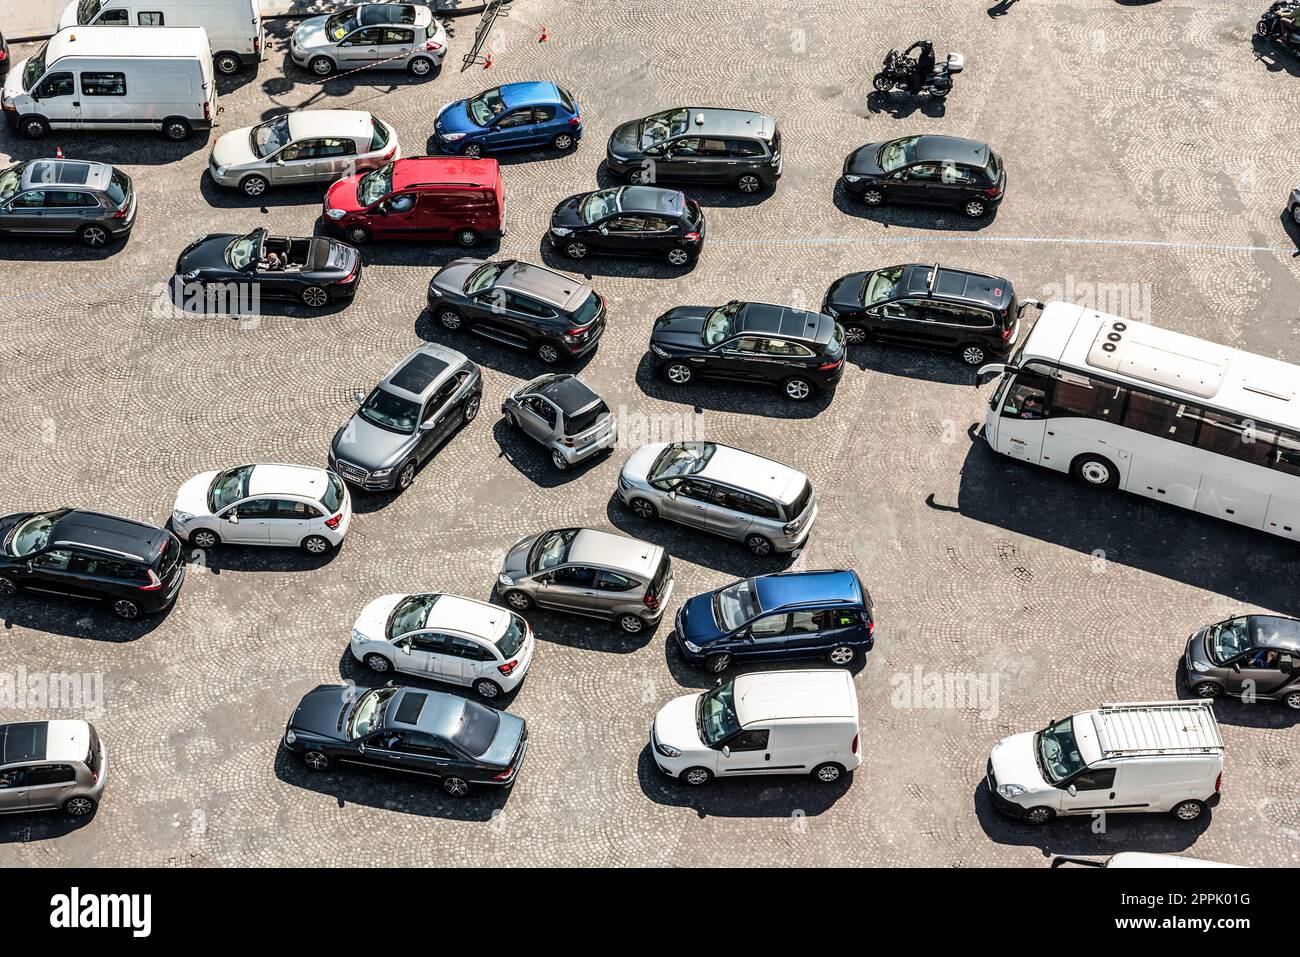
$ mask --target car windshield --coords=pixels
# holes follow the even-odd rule
[[[1211,655],[1217,663],[1224,664],[1248,650],[1251,645],[1247,619],[1243,617],[1229,620],[1214,626],[1210,629],[1208,646]]]
[[[733,631],[757,616],[761,609],[753,579],[748,579],[723,588],[714,594],[713,603],[713,612],[716,623],[725,631]]]
[[[0,202],[5,202],[18,192],[21,182],[26,163],[21,163],[0,172]]]
[[[78,25],[85,25],[91,23],[99,12],[106,0],[80,0],[77,7],[77,21]]]
[[[330,471],[327,475],[326,489],[319,501],[331,512],[337,511],[345,498],[345,487],[342,478]]]
[[[483,755],[489,748],[495,739],[500,720],[498,713],[475,702],[466,701],[457,726],[451,736],[451,741],[467,753],[475,757]]]
[[[716,450],[716,446],[712,443],[690,442],[669,445],[661,452],[651,469],[649,477],[652,481],[671,478],[677,478],[697,474],[702,471]]]
[[[466,101],[467,114],[472,122],[479,126],[486,126],[498,115],[504,111],[505,105],[498,88],[494,88],[485,91]]]
[[[510,658],[519,652],[522,647],[527,634],[527,625],[521,617],[512,613],[505,631],[495,644],[506,660]]]
[[[129,194],[130,182],[126,175],[119,170],[114,169],[110,177],[106,192],[112,203],[119,208],[124,205]]]
[[[734,706],[734,682],[728,682],[700,695],[697,706],[697,730],[702,742],[711,747],[716,743],[729,737],[737,731],[740,727]]]
[[[261,239],[260,233],[253,233],[235,240],[226,249],[226,260],[233,270],[241,270],[246,268],[255,261],[260,251]]]
[[[15,557],[26,556],[45,547],[51,530],[58,516],[42,514],[33,517],[18,525],[11,537],[8,546],[9,553]]]
[[[901,266],[893,268],[877,270],[870,275],[863,286],[862,301],[864,305],[870,305],[891,298],[901,279],[903,270]]]
[[[578,529],[563,529],[550,532],[542,536],[534,547],[530,562],[530,572],[542,571],[563,563],[573,540],[577,536]]]
[[[325,29],[327,36],[333,41],[337,42],[359,27],[360,23],[357,15],[358,9],[354,7],[345,9],[329,17],[326,22]]]
[[[380,168],[374,170],[362,177],[357,186],[357,197],[360,204],[364,206],[369,206],[381,199],[392,191],[394,164],[390,163]]]
[[[48,40],[36,54],[29,59],[23,75],[23,91],[30,91],[35,83],[44,75],[46,68],[46,59],[48,44]]]
[[[399,637],[424,627],[429,612],[441,596],[438,594],[422,594],[409,596],[398,603],[389,617],[388,637]]]
[[[600,297],[593,291],[587,297],[579,307],[572,313],[570,318],[574,327],[584,327],[594,320],[599,311],[601,303]]]
[[[245,465],[219,473],[214,479],[209,489],[208,496],[209,510],[215,514],[234,502],[241,500],[247,496],[248,485],[254,465]]]
[[[1052,784],[1056,784],[1080,771],[1086,766],[1079,753],[1073,728],[1073,718],[1068,718],[1038,733],[1037,745],[1041,768],[1047,780]]]
[[[363,419],[382,428],[406,434],[412,434],[415,430],[419,412],[419,405],[380,388],[376,388],[370,394],[359,409],[359,413]]]
[[[714,346],[730,336],[733,328],[733,321],[742,306],[742,302],[734,301],[712,311],[706,319],[703,330],[703,340],[706,346]]]
[[[882,170],[888,172],[910,164],[916,160],[916,147],[919,140],[918,136],[899,139],[885,144],[880,151],[878,158],[878,163]]]
[[[365,736],[382,726],[384,714],[388,704],[399,689],[386,687],[367,691],[358,701],[347,721],[346,732],[349,739],[354,740]]]
[[[688,109],[677,109],[661,112],[645,118],[642,122],[641,136],[643,148],[652,146],[674,136],[682,135],[688,129]]]
[[[465,295],[472,296],[493,286],[502,273],[511,265],[511,261],[494,263],[490,261],[472,273],[466,282],[463,291]]]
[[[280,116],[254,127],[250,133],[250,145],[255,155],[263,158],[267,157],[289,143],[289,125],[287,116]]]
[[[583,200],[580,207],[580,214],[583,221],[587,223],[592,223],[618,212],[620,208],[620,199],[624,187],[600,190],[592,193]]]

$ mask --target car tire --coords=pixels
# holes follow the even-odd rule
[[[691,256],[690,251],[680,246],[674,246],[667,251],[665,258],[670,265],[677,267],[682,267],[688,265],[691,260]]]
[[[1084,454],[1075,458],[1070,467],[1070,473],[1077,480],[1091,487],[1101,489],[1113,489],[1118,487],[1120,479],[1118,469],[1110,460],[1102,456],[1091,454]]]
[[[689,364],[684,362],[671,362],[663,367],[663,377],[672,384],[680,386],[690,383],[694,376],[693,370]]]
[[[77,235],[84,245],[92,249],[100,249],[106,247],[111,239],[111,235],[105,227],[97,223],[91,223],[82,226],[78,231]]]
[[[328,304],[329,300],[329,295],[326,289],[320,286],[313,285],[308,287],[301,292],[301,299],[304,305],[313,308],[321,308]]]
[[[10,578],[6,577],[0,577],[0,598],[12,598],[17,594],[18,588],[17,582]]]
[[[1300,710],[1300,690],[1289,692],[1283,700],[1287,707],[1293,710]]]
[[[1300,227],[1300,203],[1292,205],[1290,212],[1293,222]]]
[[[128,599],[118,599],[113,606],[114,613],[120,618],[124,620],[133,620],[138,617],[140,613],[140,609],[138,605]]]
[[[580,260],[585,259],[589,252],[587,245],[579,240],[570,240],[565,244],[564,249],[566,256],[571,259]]]
[[[1044,806],[1035,806],[1026,810],[1022,816],[1022,821],[1032,826],[1040,826],[1050,822],[1055,818],[1056,813],[1052,808]]]
[[[712,674],[720,674],[724,672],[729,668],[733,661],[733,656],[728,653],[719,653],[708,656],[705,661],[705,669]]]
[[[987,213],[989,208],[985,200],[974,198],[966,201],[962,207],[962,211],[968,218],[977,219],[984,217]]]
[[[48,136],[51,131],[50,125],[44,117],[38,116],[28,116],[21,121],[21,128],[25,137],[30,140],[39,140]]]
[[[692,787],[700,787],[708,783],[712,779],[713,775],[708,769],[696,766],[684,770],[679,777],[681,781]]]
[[[766,557],[772,554],[774,550],[772,542],[764,536],[755,534],[745,537],[745,544],[751,553],[759,557]]]
[[[884,206],[886,199],[884,191],[876,187],[867,187],[862,193],[860,197],[861,201],[868,206],[875,207]]]
[[[552,141],[552,147],[557,150],[563,152],[567,152],[575,148],[577,141],[571,133],[565,132],[561,132],[554,137]]]
[[[646,499],[637,497],[632,499],[629,505],[630,508],[635,515],[643,520],[652,521],[658,518],[659,514],[655,505]]]
[[[61,806],[62,811],[69,816],[77,818],[87,817],[95,811],[97,803],[94,799],[83,795],[75,795],[65,800]]]
[[[761,178],[752,173],[744,173],[737,177],[735,184],[736,189],[741,193],[747,195],[752,195],[757,193],[764,187]]]
[[[241,191],[247,196],[252,197],[258,197],[265,193],[269,186],[269,182],[265,177],[258,175],[250,175],[241,180],[239,187]]]
[[[464,320],[459,311],[449,307],[442,307],[437,314],[438,321],[444,328],[453,331],[459,331],[463,326]]]
[[[559,450],[553,449],[551,453],[551,460],[555,468],[560,471],[566,471],[570,468],[570,464]]]
[[[208,529],[197,529],[187,537],[187,542],[192,546],[199,549],[208,550],[214,548],[220,544],[220,536],[215,531]]]
[[[475,159],[481,158],[483,152],[481,144],[475,143],[471,143],[465,145],[460,151],[461,155],[466,158]]]
[[[635,167],[627,172],[626,177],[629,184],[634,185],[651,185],[653,182],[653,175],[650,170],[642,167]]]
[[[816,390],[811,381],[799,376],[793,376],[785,380],[782,385],[782,391],[786,398],[797,402],[804,401],[812,397]]]
[[[462,424],[465,425],[472,423],[477,416],[481,406],[481,393],[474,393],[465,400],[465,404],[462,410]]]
[[[312,750],[310,749],[303,753],[302,758],[305,765],[313,771],[322,772],[328,770],[330,766],[330,760],[328,756],[319,750]]]
[[[975,343],[966,343],[959,348],[958,353],[962,361],[967,365],[973,367],[977,367],[982,366],[985,362],[987,355],[985,348]]]
[[[227,77],[232,76],[239,72],[242,66],[242,62],[236,54],[228,51],[224,51],[214,55],[214,67],[217,73]]]
[[[1192,686],[1191,690],[1198,698],[1205,699],[1213,699],[1219,697],[1223,692],[1223,687],[1217,683],[1212,681],[1198,683]]]
[[[650,628],[649,624],[639,616],[631,613],[622,615],[618,618],[617,622],[621,630],[625,633],[632,635],[639,634]]]
[[[469,248],[479,245],[482,241],[480,234],[476,231],[472,229],[462,229],[457,232],[455,238],[458,245],[463,248]]]
[[[563,354],[558,346],[554,342],[544,339],[538,342],[534,347],[534,352],[541,361],[549,365],[554,365],[560,362],[563,357]]]
[[[524,611],[530,609],[534,603],[530,596],[524,592],[519,590],[508,590],[503,595],[503,599],[514,611]]]
[[[363,662],[368,669],[378,674],[384,674],[390,672],[393,667],[388,658],[383,655],[376,653],[370,653],[364,657]]]
[[[843,326],[846,342],[850,345],[860,345],[866,343],[870,337],[868,332],[864,326],[857,324],[844,324]]]
[[[189,121],[182,117],[169,117],[164,120],[161,126],[161,131],[165,139],[171,142],[181,142],[189,138],[192,133],[192,127]]]
[[[322,536],[316,535],[310,535],[303,539],[301,543],[302,550],[310,555],[317,556],[328,554],[332,547],[330,541]]]
[[[329,76],[336,68],[334,63],[329,57],[321,56],[317,56],[310,61],[308,65],[310,71],[315,75],[319,77]]]
[[[1179,821],[1189,823],[1201,819],[1206,809],[1204,802],[1196,799],[1189,799],[1180,802],[1171,809],[1170,814]]]
[[[417,77],[425,77],[432,74],[434,70],[434,65],[433,61],[426,57],[420,56],[411,59],[407,65],[407,69],[410,74]]]
[[[822,784],[833,784],[839,781],[847,772],[843,766],[833,762],[826,762],[815,767],[810,775],[815,782]]]
[[[473,689],[475,693],[486,700],[494,700],[500,697],[504,692],[500,685],[491,679],[479,679],[474,682]]]
[[[363,244],[369,241],[372,237],[370,232],[366,227],[360,226],[353,226],[346,229],[346,235],[349,241],[354,244]]]
[[[442,787],[445,793],[452,797],[459,798],[465,797],[469,792],[469,783],[463,778],[456,776],[453,776],[442,779]]]
[[[404,464],[399,471],[395,484],[397,489],[403,491],[409,488],[413,482],[416,465],[413,459]]]
[[[857,651],[853,646],[845,645],[836,645],[830,649],[827,655],[827,659],[830,664],[839,667],[848,667],[857,659]]]

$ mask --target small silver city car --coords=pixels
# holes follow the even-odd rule
[[[618,481],[618,497],[641,519],[665,518],[744,543],[755,555],[765,556],[775,552],[790,552],[804,545],[817,515],[817,497],[806,475],[788,466],[738,449],[707,442],[655,443],[640,447],[625,463]]]
[[[417,77],[425,77],[441,66],[447,50],[447,31],[425,3],[370,3],[344,7],[332,15],[305,18],[293,31],[289,53],[294,62],[318,76],[327,76],[337,70],[351,71],[364,68],[405,69]]]
[[[613,414],[605,402],[572,374],[545,374],[525,383],[506,396],[502,408],[506,423],[532,437],[549,450],[551,459],[557,469],[563,470],[615,445],[617,438],[617,429]]]
[[[15,723],[0,725],[0,814],[60,810],[73,817],[84,817],[92,813],[98,805],[106,780],[106,761],[105,750],[93,725],[83,720],[52,720]]]
[[[674,581],[671,561],[662,547],[611,533],[583,528],[570,528],[547,531],[524,538],[511,547],[499,573],[498,584],[505,602],[512,608],[520,612],[534,606],[616,621],[624,631],[632,635],[653,628],[659,621],[671,595]]]

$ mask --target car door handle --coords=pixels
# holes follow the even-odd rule
[[[768,754],[765,754],[764,759],[765,757],[765,761],[770,761],[771,756],[769,752]]]

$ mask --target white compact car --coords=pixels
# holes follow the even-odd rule
[[[394,670],[452,684],[468,686],[485,699],[494,699],[514,689],[523,681],[533,657],[535,640],[527,621],[507,608],[467,598],[434,593],[385,595],[370,602],[360,613],[351,633],[350,650],[354,658],[379,674]]]
[[[221,543],[299,547],[312,554],[324,554],[342,544],[351,521],[350,496],[342,479],[331,471],[315,467],[274,464],[247,464],[223,471],[204,472],[187,481],[177,492],[171,521],[176,534],[197,548],[210,549]]]

